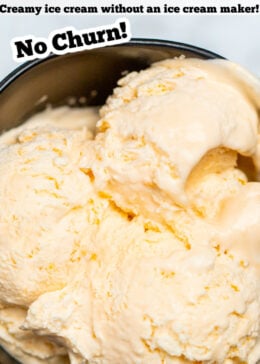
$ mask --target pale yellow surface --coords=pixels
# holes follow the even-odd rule
[[[244,70],[226,61],[207,61],[178,59],[161,62],[144,71],[126,76],[102,109],[96,133],[97,112],[91,109],[71,110],[67,108],[45,111],[23,125],[2,135],[0,139],[0,204],[5,207],[0,210],[0,343],[24,364],[217,364],[256,364],[260,358],[260,251],[260,182],[252,182],[258,171],[258,113],[259,83]]]
[[[256,150],[258,117],[257,109],[260,97],[260,86],[251,76],[234,64],[219,60],[213,61],[204,61],[193,59],[165,60],[142,72],[129,74],[119,82],[121,87],[115,89],[113,94],[101,110],[101,119],[98,123],[99,133],[96,139],[96,154],[101,163],[93,165],[97,183],[111,193],[115,202],[121,207],[129,211],[158,219],[172,222],[172,214],[181,206],[189,204],[188,196],[184,192],[186,182],[193,169],[210,150],[223,147],[247,156],[253,156]],[[227,168],[226,162],[217,164],[218,168]],[[213,171],[215,165],[214,161],[211,165]]]

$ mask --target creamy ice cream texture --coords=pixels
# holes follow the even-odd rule
[[[260,82],[238,66],[223,60],[209,61],[179,58],[160,62],[143,71],[131,73],[124,77],[100,111],[88,108],[79,110],[66,108],[44,111],[17,128],[3,134],[0,139],[0,255],[0,343],[24,364],[52,363],[93,364],[249,363],[256,364],[260,359],[260,185],[258,181],[259,163],[259,118]]]

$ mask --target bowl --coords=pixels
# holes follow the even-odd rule
[[[187,44],[162,40],[144,39],[133,39],[129,42],[121,45],[101,48],[63,55],[51,55],[44,59],[27,62],[16,69],[0,83],[0,131],[7,130],[20,124],[31,115],[44,109],[47,105],[57,106],[68,104],[73,107],[91,105],[102,105],[117,83],[118,79],[127,72],[147,68],[151,63],[169,58],[183,55],[194,58],[207,59],[224,58],[212,52]],[[0,363],[7,364],[17,364],[17,362],[4,352],[0,352]]]

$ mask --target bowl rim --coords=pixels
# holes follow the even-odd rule
[[[109,47],[132,46],[158,46],[158,47],[162,46],[166,48],[176,48],[180,50],[194,52],[206,58],[212,59],[216,58],[220,59],[224,59],[224,57],[218,54],[200,47],[195,46],[190,44],[181,42],[166,40],[150,38],[132,38],[130,41]],[[63,56],[66,56],[66,54],[62,55],[59,55],[51,53],[47,57],[33,60],[25,62],[17,67],[6,76],[4,78],[0,83],[0,94],[12,83],[19,77],[29,70],[51,59]],[[79,53],[83,51],[81,51],[74,53]],[[105,48],[104,46],[99,48]]]

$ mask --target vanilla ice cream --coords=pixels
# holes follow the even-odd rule
[[[260,187],[257,177],[259,170],[259,118],[260,82],[240,67],[224,60],[207,61],[181,58],[158,62],[145,71],[131,73],[124,77],[99,112],[92,108],[47,110],[35,116],[24,124],[0,136],[0,202],[3,207],[0,212],[0,344],[23,364],[178,364],[215,363],[220,364],[257,363],[260,358]]]
[[[207,173],[235,167],[237,153],[252,157],[256,151],[258,118],[257,109],[259,103],[260,87],[252,77],[239,67],[222,60],[204,61],[194,59],[164,60],[145,71],[130,74],[119,82],[120,87],[115,89],[114,93],[101,110],[101,119],[98,123],[99,133],[96,144],[96,154],[102,162],[101,172],[98,164],[94,164],[95,173],[101,186],[105,184],[118,205],[134,213],[141,213],[149,216],[154,212],[154,218],[169,219],[169,213],[188,203],[188,195],[184,193],[185,185],[192,171],[206,154],[216,148],[226,148],[227,153],[215,153],[213,160],[206,163]],[[109,172],[104,175],[103,170]]]

